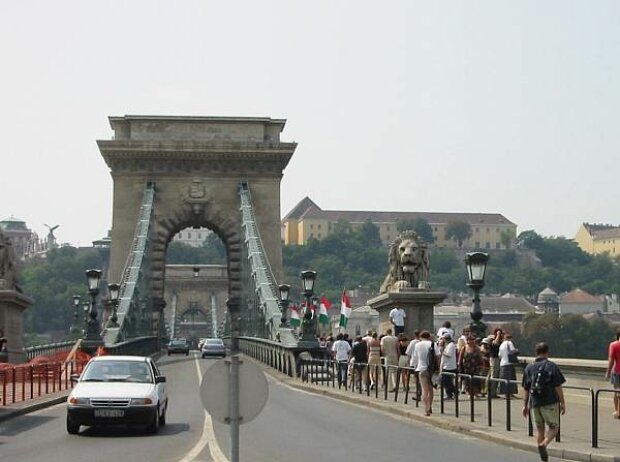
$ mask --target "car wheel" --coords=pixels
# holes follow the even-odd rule
[[[158,433],[160,425],[160,423],[159,408],[158,408],[151,423],[147,426],[147,432],[153,434],[154,434]]]
[[[169,356],[172,354],[169,352],[166,354]]]
[[[69,415],[67,415],[66,424],[66,428],[68,433],[72,435],[78,434],[79,433],[80,425],[78,424],[72,423],[74,422],[70,419]]]
[[[190,355],[189,354],[189,350],[187,353],[186,351],[186,356]]]
[[[202,354],[202,359],[205,359],[206,357],[206,355],[204,354]]]
[[[159,425],[162,426],[166,425],[166,420],[167,404],[168,404],[167,401],[164,407],[162,415],[159,418]]]

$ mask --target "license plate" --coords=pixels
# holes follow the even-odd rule
[[[95,409],[94,412],[94,416],[97,417],[116,418],[123,417],[124,415],[124,410],[110,409]]]

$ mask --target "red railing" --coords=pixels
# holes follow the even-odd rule
[[[68,362],[62,361],[55,361],[36,364],[26,364],[14,366],[8,366],[0,369],[0,405],[4,406],[18,402],[36,398],[67,389],[72,387],[71,374],[80,374],[88,360],[73,360]]]

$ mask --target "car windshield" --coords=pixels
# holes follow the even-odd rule
[[[81,381],[86,382],[123,382],[146,383],[153,383],[152,375],[149,366],[145,362],[112,360],[106,360],[104,361],[94,361],[87,367],[82,376]]]
[[[186,343],[186,341],[182,340],[174,340],[170,342],[170,345],[179,346],[184,346]]]
[[[206,342],[207,345],[214,345],[219,346],[223,345],[223,341],[220,339],[208,339]]]

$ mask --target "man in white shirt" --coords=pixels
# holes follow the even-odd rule
[[[444,333],[443,337],[439,340],[439,345],[441,353],[441,372],[447,372],[456,374],[457,370],[457,355],[456,346],[452,339],[451,335],[448,333]],[[456,391],[455,387],[454,376],[448,375],[442,375],[441,380],[441,385],[446,393],[446,399],[451,400],[455,398]]]
[[[346,388],[347,373],[347,369],[351,348],[348,342],[344,340],[344,336],[341,332],[337,335],[337,339],[334,343],[332,347],[332,351],[334,358],[338,363],[338,384],[340,388],[343,384]]]
[[[413,360],[413,353],[415,346],[420,340],[420,332],[419,330],[415,330],[413,334],[413,338],[409,343],[406,350],[406,354],[408,358],[409,362],[409,367],[414,368],[415,370],[416,365]]]
[[[389,318],[394,327],[394,333],[397,338],[400,333],[404,333],[405,326],[405,322],[406,314],[404,309],[400,307],[396,306],[389,312]]]
[[[428,331],[424,331],[420,334],[421,340],[414,346],[413,357],[412,361],[417,365],[415,369],[418,373],[422,391],[422,397],[425,407],[425,415],[428,416],[432,413],[433,387],[431,379],[433,374],[440,371],[429,371],[429,355],[434,351],[436,363],[438,361],[439,349],[437,349],[431,339],[431,335]]]
[[[446,333],[449,334],[452,339],[454,339],[455,332],[454,331],[451,327],[451,325],[450,321],[445,321],[439,329],[438,328],[437,337],[439,339],[441,339]]]

